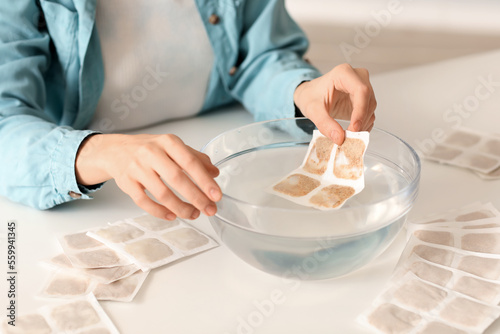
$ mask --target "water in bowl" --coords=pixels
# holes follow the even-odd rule
[[[279,236],[296,237],[332,237],[379,229],[401,218],[408,210],[401,206],[408,205],[408,201],[390,197],[404,189],[409,184],[409,179],[397,165],[372,152],[368,151],[365,156],[365,189],[359,194],[348,200],[342,209],[327,212],[302,206],[272,194],[268,190],[278,181],[301,164],[307,150],[307,143],[287,147],[271,145],[254,150],[249,150],[228,158],[218,164],[221,174],[217,180],[225,194],[256,206],[238,205],[237,201],[233,203],[222,202],[219,210],[221,216],[238,225],[260,232]],[[284,210],[265,210],[272,207]]]

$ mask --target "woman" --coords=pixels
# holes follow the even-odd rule
[[[195,219],[202,213],[213,216],[222,193],[214,179],[219,173],[207,156],[187,146],[175,135],[122,135],[117,132],[152,124],[172,118],[189,116],[235,101],[241,102],[258,120],[281,118],[303,114],[314,122],[321,132],[339,144],[343,143],[344,131],[334,118],[350,119],[349,131],[372,130],[376,102],[367,71],[342,64],[323,75],[301,58],[309,45],[305,36],[286,11],[283,0],[154,0],[138,3],[130,0],[17,0],[0,3],[0,156],[4,157],[0,169],[0,194],[39,209],[45,209],[80,198],[86,199],[107,180],[114,178],[121,189],[131,197],[138,206],[156,217],[171,220],[177,217]],[[189,201],[185,203],[171,191],[177,191]],[[146,189],[154,198],[147,196]]]

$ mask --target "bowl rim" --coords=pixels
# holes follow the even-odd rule
[[[410,183],[389,197],[366,204],[369,206],[373,206],[380,203],[397,197],[408,190],[414,188],[418,195],[418,186],[421,174],[421,161],[419,156],[415,150],[404,140],[397,136],[387,131],[377,127],[373,127],[371,131],[376,130],[396,139],[405,145],[414,158],[416,163],[417,171],[415,176]],[[235,128],[227,130],[221,133],[213,138],[203,146],[200,152],[205,153],[207,147],[215,141],[227,134],[233,132],[240,130],[244,128],[252,127],[268,123],[274,123],[284,121],[309,120],[311,123],[312,121],[305,117],[292,117],[288,118],[285,118],[254,122]],[[302,213],[311,211],[311,208],[281,208],[267,207],[247,202],[222,192],[222,198],[226,198],[231,201],[239,203],[252,208],[263,210],[284,211]],[[267,235],[279,236],[281,235],[263,233],[255,229],[251,229],[228,221],[223,217],[219,216],[217,212],[214,216],[234,226],[250,231]],[[354,208],[345,208],[343,207],[336,210],[324,210],[326,211],[337,212],[341,210],[346,211]],[[336,120],[341,124],[349,121],[341,120]],[[343,235],[348,236],[354,235],[354,233]],[[303,238],[294,236],[289,238]],[[376,226],[381,228],[387,225],[382,226],[378,225]],[[364,230],[363,233],[367,233]]]

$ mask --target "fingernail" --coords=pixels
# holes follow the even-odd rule
[[[216,188],[212,188],[209,193],[212,200],[214,201],[218,201],[220,198],[220,193]]]
[[[361,120],[360,122],[359,120],[355,122],[353,126],[354,131],[357,132],[355,131],[360,131],[361,127]]]
[[[198,218],[200,214],[200,211],[196,209],[197,210],[194,210],[190,218],[191,219],[193,220]]]
[[[172,221],[172,220],[176,219],[176,215],[175,215],[172,213],[168,213],[166,216],[166,220]]]
[[[217,209],[214,203],[210,203],[210,204],[206,206],[205,211],[206,215],[211,216],[215,214],[217,210]]]

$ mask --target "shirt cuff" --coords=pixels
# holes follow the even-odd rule
[[[305,117],[300,110],[295,104],[294,99],[294,94],[297,87],[304,82],[313,80],[321,76],[320,72],[311,66],[312,67],[301,69],[301,73],[291,80],[290,80],[288,88],[287,86],[286,99],[286,104],[283,111],[284,118],[290,118]],[[287,123],[289,126],[287,129],[281,129],[294,134],[300,138],[304,135],[312,135],[313,130],[315,129],[315,125],[311,122],[305,122],[297,120],[295,123],[295,126],[290,126],[291,123]]]
[[[294,102],[295,113],[295,117],[298,118],[305,117],[301,111]],[[302,81],[298,84],[296,88],[300,85],[305,82],[309,81],[311,80],[306,80]]]
[[[322,75],[316,69],[303,69],[302,72],[289,82],[289,86],[287,88],[286,97],[285,95],[286,100],[283,112],[283,118],[304,117],[300,111],[296,106],[294,102],[294,94],[297,87],[302,83],[306,81],[310,81]]]
[[[99,134],[100,132],[88,130],[75,130],[67,129],[56,145],[51,157],[51,166],[50,171],[56,193],[60,196],[58,204],[78,199],[93,199],[89,194],[100,189],[104,183],[90,186],[79,185],[76,180],[75,165],[76,156],[81,143],[88,137],[95,134]]]

